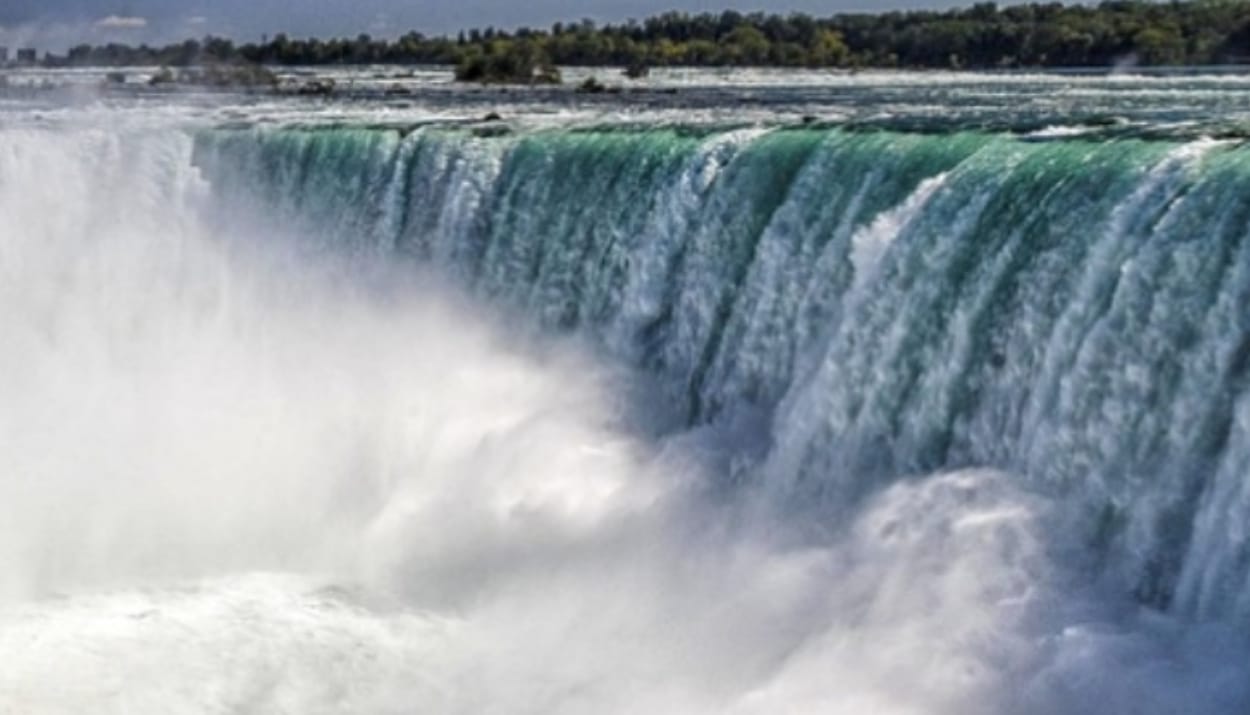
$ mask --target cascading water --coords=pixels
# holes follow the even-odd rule
[[[1244,538],[1194,532],[1235,501],[1212,497],[1242,481],[1237,464],[1250,441],[1234,417],[1245,380],[1247,331],[1243,317],[1250,209],[1240,197],[1250,179],[1245,149],[1212,141],[1029,141],[977,134],[915,135],[834,129],[714,132],[602,129],[483,137],[466,130],[426,129],[405,136],[389,130],[332,130],[209,132],[199,139],[198,162],[216,184],[258,192],[294,222],[334,223],[333,235],[361,238],[386,251],[393,245],[471,283],[479,292],[556,327],[583,329],[644,368],[661,374],[691,425],[712,422],[721,414],[753,408],[770,417],[774,447],[756,477],[768,487],[833,510],[901,476],[969,466],[998,466],[1072,505],[1088,534],[1151,604],[1215,616],[1250,617]],[[1250,512],[1221,516],[1235,523],[1250,520]]]
[[[399,129],[340,122],[221,127],[182,115],[143,120],[115,107],[0,125],[0,713],[116,712],[1237,713],[1250,706],[1246,403],[1250,155],[1239,141],[1109,134],[1054,138],[982,131],[909,132],[879,127],[724,127],[666,122],[522,128],[440,122]]]

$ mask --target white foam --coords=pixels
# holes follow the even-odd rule
[[[221,216],[189,162],[190,140],[177,130],[109,129],[0,130],[0,326],[0,713],[360,712],[658,713],[1165,713],[1197,703],[1206,712],[1245,711],[1247,646],[1226,629],[1214,636],[1098,593],[1061,556],[1066,542],[1046,501],[1018,492],[1009,475],[977,470],[924,477],[886,490],[819,542],[794,539],[789,516],[707,498],[708,466],[679,440],[652,444],[629,430],[628,380],[568,342],[533,345],[484,310],[425,277],[310,256],[278,227],[247,216]]]

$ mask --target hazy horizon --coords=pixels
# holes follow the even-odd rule
[[[749,0],[611,0],[542,0],[520,5],[499,0],[463,0],[455,4],[385,0],[362,0],[349,4],[326,0],[310,0],[297,9],[287,0],[9,0],[0,9],[0,45],[37,47],[42,50],[60,51],[76,43],[163,43],[211,34],[248,42],[280,31],[297,36],[354,36],[363,33],[389,38],[413,30],[429,35],[452,34],[462,29],[493,27],[547,27],[554,22],[589,18],[601,23],[641,19],[671,10],[691,12],[756,11],[775,13],[803,12],[821,17],[843,12],[879,12],[901,9],[944,8],[973,4],[969,2],[898,0],[876,3],[865,0],[796,0],[760,3]]]

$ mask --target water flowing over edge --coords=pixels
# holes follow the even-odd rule
[[[107,701],[116,711],[159,710],[170,702],[294,712],[403,712],[419,701],[446,712],[519,711],[820,712],[1235,712],[1245,700],[1231,619],[1245,621],[1239,558],[1240,294],[1243,267],[1240,147],[1212,142],[1024,142],[988,134],[932,136],[834,130],[674,129],[483,135],[460,129],[223,130],[197,134],[7,132],[0,190],[5,235],[20,236],[0,254],[5,324],[4,472],[41,481],[7,480],[6,589],[87,590],[62,604],[33,602],[4,623],[0,654],[20,654],[0,676],[0,699],[63,713],[117,690],[103,674],[149,684]],[[406,271],[432,267],[517,319],[587,336],[618,358],[657,376],[679,423],[655,425],[661,453],[620,426],[606,395],[620,386],[584,355],[502,349],[499,329],[455,301],[376,286],[402,279],[320,260],[341,255]],[[711,488],[733,505],[763,495],[781,524],[742,513],[724,522],[673,476],[705,450],[712,440]],[[1106,613],[1080,580],[1100,571],[1117,588],[1182,617]],[[294,576],[237,575],[263,571],[333,572],[369,586],[358,593]],[[736,533],[740,522],[782,532],[782,543]],[[217,583],[165,592],[162,583],[216,575]],[[43,689],[53,672],[79,679]],[[198,671],[198,693],[178,690]],[[261,242],[294,241],[271,255]]]
[[[1250,439],[1244,432],[1247,329],[1243,308],[1249,287],[1247,153],[1239,144],[1072,141],[1033,143],[985,134],[934,136],[836,130],[583,130],[494,137],[432,127],[409,134],[355,129],[209,132],[200,137],[196,160],[218,184],[256,193],[290,220],[333,229],[322,235],[360,240],[355,250],[398,251],[434,263],[485,295],[553,327],[589,332],[630,362],[662,375],[690,425],[753,414],[771,424],[771,448],[753,478],[791,499],[834,511],[900,476],[968,466],[1009,469],[1046,494],[1063,495],[1081,526],[1148,603],[1200,616],[1250,616],[1246,539],[1235,525],[1247,519],[1243,470]]]

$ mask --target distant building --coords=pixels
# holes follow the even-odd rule
[[[9,60],[9,51],[7,47],[0,46],[0,65],[6,64]]]
[[[16,57],[16,61],[20,64],[36,64],[38,60],[38,54],[37,49],[27,48],[17,50]]]

